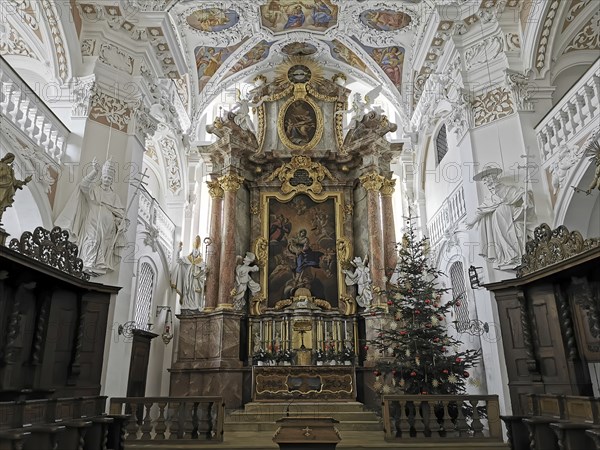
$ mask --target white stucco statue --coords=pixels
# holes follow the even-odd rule
[[[249,289],[252,295],[256,294],[261,290],[260,285],[251,278],[251,273],[259,271],[259,266],[252,264],[255,262],[256,258],[255,254],[251,252],[247,252],[245,256],[235,269],[235,292],[233,296],[233,305],[235,310],[242,310],[246,303],[245,298],[246,291]]]
[[[491,168],[474,175],[473,181],[482,181],[490,191],[490,196],[478,207],[476,216],[466,223],[468,229],[478,226],[480,237],[480,250],[479,254],[495,265],[498,269],[510,269],[520,264],[523,251],[524,215],[530,222],[533,218],[533,201],[530,193],[526,194],[525,189],[519,187],[506,185],[499,181],[499,176],[502,170],[498,168]]]
[[[346,275],[345,280],[346,285],[357,285],[357,295],[356,300],[358,305],[364,308],[369,309],[371,306],[373,297],[370,271],[367,265],[367,261],[363,262],[362,257],[355,257],[352,262],[356,269],[352,271],[345,269],[342,272]]]
[[[383,111],[379,106],[374,104],[375,99],[379,96],[383,88],[383,85],[378,85],[370,91],[364,96],[364,102],[361,98],[361,93],[354,93],[354,99],[352,103],[351,109],[343,111],[337,111],[336,114],[353,113],[353,116],[348,125],[345,129],[352,129],[356,127],[368,113],[372,111],[382,115]]]
[[[253,122],[251,116],[250,108],[256,108],[262,105],[264,99],[260,99],[258,103],[253,103],[248,99],[242,96],[241,92],[237,89],[237,94],[238,100],[230,112],[235,113],[234,121],[241,129],[252,132],[254,134],[256,134],[256,130]]]
[[[126,232],[129,222],[125,217],[126,213],[119,197],[112,189],[115,173],[113,162],[109,159],[104,164],[101,169],[95,157],[92,162],[92,171],[82,179],[78,187],[57,219],[55,225],[68,230],[79,247],[79,258],[83,259],[84,271],[93,276],[99,276],[115,270],[120,261],[120,255],[126,244]]]
[[[196,236],[192,252],[187,257],[181,257],[181,252],[182,244],[180,243],[178,255],[171,269],[170,280],[171,278],[171,286],[179,295],[182,314],[187,314],[204,309],[205,303],[205,287],[206,277],[208,270],[206,264],[203,260],[201,253],[201,241],[200,236]]]

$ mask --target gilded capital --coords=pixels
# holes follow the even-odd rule
[[[231,173],[223,176],[218,179],[221,189],[226,192],[231,192],[229,191],[236,192],[241,187],[244,181],[244,178],[239,176],[236,174]]]
[[[366,190],[371,191],[378,191],[382,188],[385,178],[374,171],[373,171],[366,174],[359,178],[360,182]]]
[[[395,190],[396,180],[394,179],[386,179],[384,178],[382,187],[381,188],[381,192],[382,196],[392,196]]]
[[[222,198],[224,194],[224,192],[220,185],[219,181],[206,181],[207,184],[211,198]]]

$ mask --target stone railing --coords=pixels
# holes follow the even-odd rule
[[[588,128],[597,128],[600,118],[600,60],[597,60],[590,68],[557,104],[546,115],[535,128],[542,162],[546,162],[559,152],[559,148],[571,144],[581,136],[581,131]]]
[[[430,242],[432,247],[438,244],[442,239],[447,231],[453,228],[466,214],[466,208],[464,196],[464,190],[461,184],[445,199],[442,205],[434,215],[427,225]]]
[[[202,440],[219,442],[223,441],[224,404],[221,397],[193,397],[141,397],[111,398],[110,403],[110,414],[130,414],[131,418],[125,431],[125,440],[141,443],[153,441],[172,440],[197,442]]]
[[[383,416],[385,436],[386,440],[432,440],[445,439],[473,441],[502,441],[502,430],[499,412],[499,405],[498,396],[468,395],[384,395],[383,400]]]
[[[4,59],[0,57],[0,111],[2,116],[28,137],[56,162],[60,163],[65,150],[67,141],[70,131],[25,82],[10,66]]]
[[[148,230],[154,230],[156,241],[163,246],[168,261],[171,260],[174,244],[175,225],[165,211],[159,206],[157,201],[150,194],[146,189],[142,187],[139,192],[140,192],[138,211],[138,220],[142,222]]]

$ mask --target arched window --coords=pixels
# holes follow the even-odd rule
[[[440,163],[446,154],[448,150],[447,133],[446,125],[444,124],[439,130],[436,137],[435,141],[436,153],[436,164]]]
[[[462,262],[456,261],[450,267],[450,278],[451,282],[453,299],[458,299],[460,304],[454,306],[455,318],[457,331],[462,332],[468,330],[470,321],[469,315],[467,291],[466,288],[466,284]]]
[[[148,262],[144,262],[139,265],[137,279],[138,279],[135,303],[135,310],[134,314],[135,328],[140,329],[145,329],[146,325],[149,321],[149,316],[152,304],[152,296],[153,292],[155,275],[152,267]]]

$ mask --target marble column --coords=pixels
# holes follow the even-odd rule
[[[235,244],[236,210],[236,202],[237,192],[245,179],[234,173],[230,173],[219,178],[219,183],[221,188],[224,192],[223,207],[223,228],[221,248],[219,279],[220,277],[218,303],[217,307],[220,309],[233,309],[231,293],[235,286],[236,251]]]
[[[382,229],[381,218],[380,191],[383,185],[385,178],[374,171],[372,171],[360,177],[360,182],[367,192],[368,220],[369,246],[369,267],[371,271],[374,293],[385,288],[385,280],[384,259]],[[379,296],[374,294],[373,307],[382,301]]]
[[[394,214],[393,209],[393,202],[392,198],[395,188],[396,180],[392,179],[384,179],[382,188],[381,189],[381,201],[383,228],[384,261],[384,265],[386,276],[389,278],[396,264],[397,259],[397,255],[395,247],[396,243]]]
[[[222,237],[222,228],[223,200],[224,192],[218,181],[208,181],[207,183],[212,201],[211,205],[210,228],[210,234],[211,244],[208,248],[207,257],[207,266],[209,269],[206,282],[206,299],[204,311],[207,312],[214,310],[217,306],[219,293],[220,268]]]

